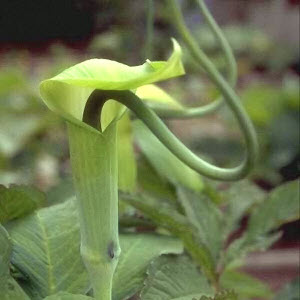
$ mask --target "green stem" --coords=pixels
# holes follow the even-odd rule
[[[206,21],[220,45],[226,60],[228,68],[228,82],[233,88],[236,84],[237,78],[237,65],[231,48],[227,40],[207,8],[203,0],[195,0],[199,6],[200,10]],[[205,64],[203,62],[203,52],[199,47],[186,25],[179,7],[175,0],[166,0],[171,12],[170,19],[180,34],[188,49],[195,60],[203,69],[207,71]],[[206,105],[196,108],[188,108],[183,110],[179,110],[159,108],[154,108],[155,112],[161,117],[166,118],[176,118],[187,119],[200,117],[216,111],[223,103],[224,98],[218,98],[218,99]]]
[[[94,298],[98,300],[111,300],[112,281],[114,272],[118,262],[120,251],[118,232],[118,203],[116,133],[116,123],[110,126],[101,134],[74,124],[68,122],[68,127],[72,172],[74,180],[78,205],[81,236],[81,256],[88,272],[94,293]]]
[[[222,31],[216,22],[206,6],[204,1],[202,0],[194,0],[198,3],[200,10],[211,29],[216,39],[219,43],[223,51],[225,59],[226,59],[228,68],[228,81],[231,86],[234,87],[236,83],[237,79],[237,66],[235,58],[232,49]],[[180,22],[184,22],[182,17]],[[201,63],[201,58],[199,61],[200,65]]]
[[[214,67],[213,63],[207,62],[209,71],[215,76],[217,83],[225,98],[229,106],[237,119],[245,139],[247,151],[247,155],[243,162],[238,167],[227,169],[217,167],[209,163],[198,157],[191,151],[180,141],[176,137],[156,114],[141,101],[136,95],[129,91],[94,90],[87,101],[83,119],[87,124],[95,124],[99,118],[99,109],[89,109],[98,104],[100,108],[103,107],[104,102],[110,99],[116,100],[124,105],[134,112],[137,117],[142,120],[163,144],[176,156],[182,161],[200,174],[214,179],[223,180],[236,180],[245,177],[253,166],[257,158],[258,150],[257,137],[252,123],[245,111],[240,103],[239,99],[232,89]]]

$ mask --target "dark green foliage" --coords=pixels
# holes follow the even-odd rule
[[[4,224],[5,223],[11,220],[17,219],[22,217],[45,205],[45,195],[41,192],[33,187],[25,186],[15,186],[13,185],[8,188],[0,185],[0,223]]]
[[[29,300],[28,296],[24,292],[15,280],[11,277],[9,269],[10,261],[12,253],[12,247],[11,240],[6,230],[0,224],[0,299],[7,300]]]
[[[164,228],[181,239],[188,254],[212,283],[217,284],[224,289],[234,290],[238,294],[232,293],[219,295],[214,298],[202,298],[206,299],[244,299],[251,299],[255,297],[261,299],[269,299],[273,296],[269,288],[262,282],[236,269],[242,265],[242,258],[251,252],[259,250],[264,250],[271,246],[280,236],[280,232],[275,231],[282,224],[299,218],[299,182],[295,181],[283,185],[275,189],[269,194],[265,193],[256,186],[248,181],[243,181],[234,184],[222,193],[222,200],[219,205],[208,196],[217,194],[206,192],[205,184],[202,192],[195,192],[172,182],[167,190],[171,191],[175,188],[177,192],[175,199],[173,193],[161,193],[161,186],[157,185],[148,186],[143,184],[143,194],[133,196],[121,194],[121,200],[131,205],[141,212],[148,219],[152,220],[153,224],[159,228]],[[246,215],[250,216],[247,228],[241,237],[233,241],[226,247],[227,239],[239,226],[239,222]],[[151,275],[153,279],[146,281],[146,287],[143,291],[144,299],[157,299],[149,291],[160,291],[155,287],[158,283],[155,276]],[[140,170],[148,173],[153,171],[149,165],[146,169]],[[153,275],[153,267],[150,267],[148,272]],[[176,279],[171,278],[170,281],[175,285]],[[163,264],[161,260],[161,268]]]
[[[235,292],[231,291],[225,291],[217,294],[213,297],[208,297],[204,296],[199,299],[202,300],[238,300],[237,294]]]
[[[141,300],[156,300],[179,299],[189,300],[195,297],[199,298],[202,295],[211,295],[213,291],[204,275],[200,272],[189,258],[185,256],[161,256],[154,260],[148,269],[148,275],[141,293]]]
[[[282,234],[277,230],[281,225],[299,218],[299,182],[295,181],[279,186],[267,194],[249,180],[229,184],[229,189],[218,189],[218,183],[209,182],[182,163],[164,147],[150,131],[136,121],[131,123],[128,113],[118,124],[118,158],[120,198],[119,215],[120,241],[122,252],[113,281],[113,300],[123,300],[135,295],[142,300],[227,300],[272,299],[273,294],[267,285],[239,269],[249,253],[268,249]],[[35,68],[36,60],[21,54],[22,60],[15,59],[10,62],[11,67],[0,72],[0,182],[33,183],[45,190],[58,183],[45,194],[30,186],[0,186],[0,300],[92,300],[91,284],[80,255],[80,236],[74,188],[69,178],[61,179],[68,171],[67,144],[62,123],[42,106],[36,87],[36,75],[45,78],[69,66],[72,60],[77,61],[82,59],[78,53],[76,57],[67,49],[58,45],[51,49],[55,57],[48,57],[45,62],[46,70],[42,64]],[[258,82],[239,91],[245,108],[259,130],[262,158],[253,176],[266,179],[274,184],[281,182],[278,170],[292,161],[298,153],[299,121],[299,78],[284,74],[281,85],[277,82],[265,84]],[[133,11],[127,5],[141,6],[145,4],[129,4],[125,1],[104,1],[98,2],[108,7],[105,13],[110,18],[97,18],[104,24],[111,21],[117,25],[114,29],[96,37],[90,45],[87,56],[100,57],[110,57],[136,62],[139,55],[136,46],[138,35],[144,35],[143,27],[139,33],[132,34],[131,29],[124,29],[126,23],[133,25],[135,18],[125,20],[124,16]],[[228,27],[225,32],[236,53],[242,53],[240,68],[254,69],[255,64],[282,64],[277,58],[273,42],[260,32],[248,28]],[[242,146],[234,128],[228,136],[220,135],[214,143],[212,136],[206,138],[205,126],[214,122],[223,126],[223,121],[213,117],[194,129],[200,141],[191,143],[208,154],[209,159],[216,158],[220,165],[230,165],[240,157]],[[199,95],[204,99],[220,94],[205,81],[199,83],[198,74],[191,74],[190,79],[167,86],[177,96],[198,102]],[[226,69],[225,60],[220,56],[219,47],[207,27],[203,26],[196,35],[204,49],[212,52],[213,60],[222,71]],[[165,32],[158,32],[158,27],[168,29],[164,15],[169,18],[169,13],[164,4],[152,0],[158,9],[156,13],[155,50],[159,49],[161,56],[165,55]],[[299,277],[277,293],[276,300],[299,300]],[[108,64],[106,72],[95,72],[94,78],[107,80],[108,88],[117,79],[129,79],[130,72],[117,76],[123,68],[114,70]],[[44,184],[36,170],[37,161],[45,163],[48,156],[54,164],[50,172],[43,174],[48,178],[53,170],[54,181]],[[141,153],[138,163],[138,184],[135,186],[136,168],[132,140],[131,124]],[[240,223],[245,217],[249,217],[247,227],[238,239],[231,240],[233,233],[240,229]],[[61,104],[65,101],[69,108],[68,98],[63,92],[58,96],[53,94],[53,102]],[[142,77],[160,64],[147,63],[140,69]],[[81,99],[81,94],[70,88],[70,99]],[[193,69],[196,64],[186,57],[188,68]],[[142,100],[148,102],[155,93],[151,93]],[[82,69],[82,79],[91,74]],[[95,149],[95,158],[105,152]],[[159,104],[174,104],[168,95],[168,101]],[[287,56],[286,47],[280,48]]]

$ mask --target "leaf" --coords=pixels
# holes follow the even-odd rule
[[[206,278],[198,270],[191,260],[185,256],[172,256],[162,256],[154,260],[148,270],[148,276],[145,282],[145,285],[141,293],[141,300],[190,300],[199,298],[203,295],[211,295],[212,290]]]
[[[25,274],[30,282],[27,291],[31,296],[37,294],[36,299],[41,299],[49,295],[54,294],[62,290],[74,293],[85,293],[89,288],[89,283],[87,274],[82,263],[79,251],[80,241],[79,227],[74,199],[46,208],[43,208],[24,218],[9,224],[8,229],[11,236],[13,245],[12,264],[23,274]]]
[[[176,194],[175,187],[166,180],[161,179],[155,170],[145,157],[144,155],[140,155],[138,163],[138,181],[139,187],[142,189],[142,193],[146,193],[154,196],[160,199],[165,200],[171,200],[172,204],[176,202]]]
[[[91,300],[94,298],[83,295],[78,295],[72,294],[65,292],[60,292],[54,295],[48,296],[43,300]]]
[[[145,85],[138,88],[136,92],[136,95],[143,100],[149,102],[149,104],[155,104],[155,107],[166,107],[176,109],[181,109],[184,107],[179,103],[172,97],[162,89],[157,86],[153,84],[148,84],[150,85]]]
[[[247,180],[243,180],[233,184],[228,190],[223,193],[224,197],[228,200],[228,205],[226,209],[226,224],[224,230],[226,238],[232,231],[236,229],[239,224],[240,220],[243,218],[246,213],[252,206],[261,202],[265,196],[265,192],[249,181]]]
[[[258,206],[251,215],[248,228],[249,234],[254,235],[263,234],[277,228],[281,225],[285,223],[293,221],[298,219],[300,211],[299,208],[299,181],[297,180],[282,185],[276,188],[268,195],[267,199]]]
[[[120,200],[130,205],[139,210],[153,221],[156,225],[161,226],[171,231],[179,233],[189,232],[189,224],[187,219],[181,214],[173,210],[171,206],[164,202],[159,206],[156,200],[149,196],[143,195],[134,196],[132,195],[120,194]]]
[[[234,271],[226,271],[221,275],[220,282],[222,288],[230,290],[234,289],[237,294],[242,298],[259,298],[268,299],[272,297],[273,293],[267,285],[261,281],[245,273]]]
[[[25,283],[27,292],[36,300],[61,291],[86,294],[90,287],[87,273],[81,260],[79,248],[80,244],[79,224],[76,205],[73,198],[59,204],[36,211],[31,215],[9,224],[8,228],[12,238],[13,246],[12,264],[28,278],[28,284]],[[120,235],[120,242],[122,250],[118,267],[115,273],[114,282],[114,299],[121,299],[136,292],[143,282],[147,265],[154,258],[164,253],[181,253],[183,249],[180,241],[174,238],[155,235],[133,234]]]
[[[0,224],[0,300],[29,300],[28,296],[24,292],[17,283],[10,275],[9,267],[12,250],[11,240],[6,230]]]
[[[119,262],[113,280],[113,300],[123,300],[133,295],[140,290],[146,277],[146,271],[147,267],[152,260],[162,254],[170,253],[177,254],[182,253],[183,249],[181,241],[172,237],[149,234],[125,234],[120,236],[120,241],[122,250]]]
[[[238,300],[237,294],[233,291],[223,291],[217,294],[213,297],[208,297],[204,296],[199,299],[202,300]]]
[[[280,291],[276,296],[274,300],[299,300],[300,290],[300,277],[297,277],[289,283],[283,287]]]
[[[45,203],[45,195],[41,192],[33,187],[27,186],[19,186],[13,185],[8,188],[0,185],[0,223],[4,223],[9,221],[15,219],[22,217],[30,213],[36,209],[44,205]]]
[[[43,81],[40,86],[40,91],[44,101],[50,109],[54,111],[67,120],[82,126],[83,124],[81,121],[85,104],[88,97],[94,89],[107,90],[132,90],[144,85],[160,81],[184,74],[184,70],[181,61],[181,49],[177,42],[173,40],[174,49],[173,53],[167,62],[152,62],[148,61],[140,66],[132,67],[113,61],[102,59],[91,59],[78,64],[64,71],[58,75],[50,79]]]
[[[203,244],[207,246],[216,264],[219,257],[222,246],[222,235],[223,221],[221,213],[217,206],[209,199],[203,194],[197,194],[179,186],[177,190],[178,194],[178,198],[182,206],[189,221],[197,228],[199,237]]]
[[[201,191],[203,187],[203,183],[200,175],[183,163],[164,146],[141,121],[134,121],[134,134],[141,149],[144,154],[160,176],[167,179],[167,180],[176,185],[178,183],[190,189],[197,191]]]
[[[133,196],[123,195],[121,199],[142,212],[147,217],[153,221],[158,226],[163,227],[182,240],[185,248],[197,264],[201,267],[203,272],[210,280],[215,281],[216,278],[214,262],[210,252],[206,245],[199,239],[197,230],[193,224],[189,223],[186,217],[179,213],[166,203],[160,203],[158,206],[157,202],[150,197],[144,195],[139,198]]]
[[[249,235],[247,231],[241,237],[233,241],[228,248],[225,254],[225,259],[224,257],[225,265],[225,269],[233,269],[239,267],[243,264],[243,259],[250,253],[256,251],[264,251],[268,249],[272,245],[281,237],[281,233],[267,234],[262,235],[254,236]]]
[[[50,205],[57,204],[69,199],[75,197],[75,194],[73,181],[71,177],[67,177],[67,178],[60,180],[60,182],[56,185],[52,187],[48,190],[46,194],[47,202]]]
[[[12,249],[10,238],[7,232],[4,227],[0,225],[0,277],[9,274],[9,268],[10,260]]]
[[[247,229],[243,236],[232,243],[227,251],[225,259],[227,263],[232,265],[236,261],[253,251],[260,250],[264,250],[271,246],[280,237],[280,233],[269,234],[269,232],[278,228],[278,227],[286,222],[290,222],[299,218],[299,181],[294,181],[282,185],[272,191],[264,201],[257,206],[251,215],[248,224]]]
[[[3,300],[30,300],[30,299],[18,284],[11,276],[7,275],[2,278],[0,276],[0,299]]]

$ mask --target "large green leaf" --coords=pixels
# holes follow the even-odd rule
[[[240,221],[252,206],[259,203],[263,200],[265,196],[265,192],[249,181],[248,180],[244,180],[239,182],[234,183],[228,190],[223,193],[223,195],[227,200],[226,215],[224,233],[225,231],[225,237],[228,237],[229,234],[238,227]]]
[[[6,230],[0,225],[0,300],[29,300],[28,296],[24,292],[17,283],[10,275],[9,267],[12,250],[11,240]]]
[[[299,181],[297,180],[282,185],[272,191],[264,202],[256,208],[250,218],[248,228],[249,234],[254,235],[263,234],[277,228],[284,223],[293,221],[299,218],[300,211],[299,194]]]
[[[191,260],[185,256],[161,256],[154,261],[150,266],[148,270],[148,276],[145,282],[145,285],[141,293],[141,300],[187,300],[198,299],[203,295],[211,295],[213,292],[207,280],[203,274],[201,274]]]
[[[264,250],[274,243],[280,236],[280,233],[276,233],[270,234],[269,232],[276,229],[281,225],[299,218],[299,181],[294,181],[282,185],[277,188],[275,188],[261,204],[257,205],[250,217],[247,229],[243,236],[232,243],[227,251],[225,259],[228,264],[232,265],[250,252],[258,250]]]
[[[203,186],[203,183],[200,175],[186,165],[182,162],[165,147],[141,121],[135,121],[134,124],[134,133],[137,139],[138,144],[142,151],[161,177],[167,179],[174,184],[179,183],[184,186],[193,190],[198,191],[202,190]]]
[[[72,294],[65,292],[60,292],[54,295],[48,296],[43,300],[91,300],[94,298],[83,295],[78,295]]]
[[[268,299],[272,297],[272,292],[266,284],[259,280],[245,273],[234,271],[228,270],[223,273],[220,278],[220,283],[222,288],[230,290],[234,289],[238,294],[242,298],[251,298]]]
[[[11,186],[8,188],[0,185],[0,223],[4,223],[11,220],[22,217],[40,207],[45,204],[45,195],[38,190],[32,187],[28,186]]]
[[[8,228],[12,238],[13,246],[12,262],[17,269],[27,277],[28,285],[25,281],[24,286],[33,299],[41,299],[49,295],[55,294],[60,291],[64,291],[72,293],[86,293],[90,286],[87,273],[81,260],[79,249],[80,245],[79,223],[74,199],[70,199],[59,204],[36,211],[31,215],[10,224]],[[114,282],[114,299],[120,300],[134,293],[142,286],[147,266],[152,259],[164,253],[181,253],[183,249],[180,241],[170,237],[151,235],[128,234],[119,236],[122,250],[118,267],[115,273]]]
[[[152,195],[157,198],[161,199],[162,201],[166,200],[170,203],[176,203],[176,197],[177,199],[175,187],[169,182],[160,178],[155,170],[145,157],[144,155],[140,155],[138,163],[138,181],[139,187],[142,191],[142,193],[146,193]]]
[[[140,290],[146,277],[146,269],[150,262],[159,255],[169,253],[179,254],[183,252],[183,247],[181,241],[171,237],[148,234],[123,234],[120,238],[122,252],[120,258],[113,281],[113,300],[122,300],[131,296]]]
[[[155,225],[166,229],[182,240],[185,248],[197,264],[201,267],[204,274],[213,281],[216,280],[215,267],[214,261],[210,251],[209,250],[199,237],[199,233],[196,227],[191,223],[188,220],[185,216],[179,213],[171,206],[167,203],[163,202],[158,202],[154,199],[145,195],[137,197],[133,196],[123,195],[121,199],[142,212],[147,217],[153,221]]]
[[[179,213],[167,202],[160,202],[156,199],[144,194],[142,195],[131,195],[120,193],[120,200],[126,203],[131,205],[135,208],[139,210],[146,216],[152,220],[156,225],[163,227],[171,231],[180,233],[189,232],[189,223],[186,217],[180,213]]]
[[[30,285],[26,287],[29,294],[36,299],[41,299],[49,295],[55,294],[60,291],[67,291],[73,293],[85,293],[89,288],[89,283],[87,274],[84,269],[79,252],[80,241],[79,226],[77,218],[77,211],[73,198],[60,204],[41,209],[26,217],[9,224],[8,229],[12,239],[13,246],[12,263],[23,274],[29,279]]]
[[[197,228],[199,236],[203,244],[205,244],[209,250],[216,263],[219,257],[222,246],[222,235],[223,221],[221,212],[218,208],[208,197],[203,194],[198,194],[196,193],[181,187],[178,187],[178,198],[182,206],[189,221]]]
[[[244,263],[244,258],[250,253],[256,251],[265,251],[281,237],[281,233],[279,232],[272,234],[267,234],[255,236],[250,236],[247,232],[239,238],[233,241],[230,245],[225,254],[224,261],[225,261],[226,269],[234,269],[243,265]]]

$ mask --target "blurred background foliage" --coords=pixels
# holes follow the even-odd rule
[[[147,40],[145,1],[99,0],[61,0],[53,6],[53,1],[22,1],[3,0],[1,4],[0,33],[0,184],[32,184],[47,193],[49,201],[58,202],[73,194],[65,124],[44,106],[40,98],[38,88],[39,82],[56,74],[67,67],[86,59],[97,57],[115,60],[131,65],[141,64],[146,58],[158,60],[166,58],[171,50],[170,37],[174,36],[184,46],[168,19],[169,15],[163,1],[155,1],[154,32],[150,50],[145,48]],[[261,151],[259,162],[249,178],[263,189],[269,190],[285,182],[299,177],[299,65],[299,1],[270,0],[258,1],[222,0],[206,0],[216,19],[222,26],[237,58],[239,78],[237,88],[242,102],[254,123],[258,133]],[[239,162],[243,154],[243,145],[238,127],[228,109],[224,106],[216,113],[197,120],[185,120],[167,121],[168,125],[184,143],[209,160],[225,167],[231,166]],[[219,92],[195,64],[192,58],[183,47],[187,75],[161,84],[178,101],[187,105],[196,106],[210,102],[218,96]],[[226,73],[225,61],[218,45],[199,14],[193,1],[180,1],[188,25],[202,47],[222,72]],[[142,189],[148,189],[171,198],[174,196],[167,181],[160,180],[149,171],[149,162],[142,138],[137,135],[136,155],[138,159],[138,181]],[[299,241],[296,227],[288,226],[285,234],[291,242]],[[180,169],[167,170],[165,176],[170,179],[170,172],[175,173],[174,178],[192,184],[187,178],[182,178]],[[128,207],[121,205],[121,212],[128,212]],[[217,186],[216,182],[211,182],[212,186]]]

